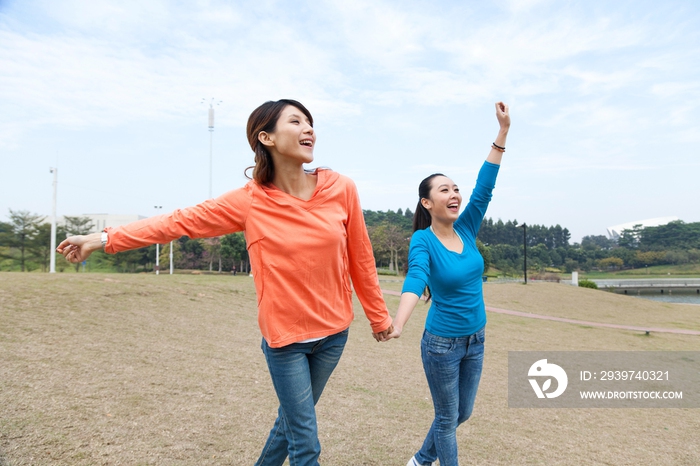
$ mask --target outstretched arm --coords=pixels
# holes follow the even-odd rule
[[[153,244],[162,244],[186,235],[191,238],[213,237],[244,230],[246,218],[252,202],[252,187],[246,185],[246,187],[228,192],[216,199],[211,199],[192,207],[177,210],[171,213],[137,221],[120,227],[106,229],[109,241],[103,245],[101,239],[102,233],[69,237],[60,243],[56,250],[70,262],[77,263],[86,260],[94,251],[104,248],[108,254],[144,247]]]
[[[510,118],[508,105],[502,102],[498,102],[495,104],[496,108],[496,114],[500,129],[486,160],[491,163],[498,165],[500,165],[503,153],[505,149],[501,150],[499,148],[506,148],[506,141],[510,125]]]

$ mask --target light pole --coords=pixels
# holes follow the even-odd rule
[[[527,284],[527,245],[526,224],[524,223],[520,225],[523,229],[523,237],[524,259],[524,264],[523,268],[524,274],[524,284]]]
[[[57,194],[57,168],[50,167],[50,173],[53,173],[53,188],[52,211],[51,229],[50,250],[50,273],[55,273],[56,259],[56,238],[57,220],[56,216]]]
[[[156,247],[156,260],[155,271],[156,275],[159,275],[159,245],[157,242]],[[155,208],[158,214],[162,208],[162,206],[156,206],[158,205],[154,206],[154,210]]]
[[[213,143],[214,121],[214,104],[215,98],[212,97],[209,104],[208,117],[208,126],[210,134],[210,143],[209,178],[209,198],[211,199],[213,196],[212,184],[213,162]],[[216,102],[216,106],[220,105],[223,101],[219,100],[221,101]],[[203,103],[207,100],[203,98],[201,103]]]

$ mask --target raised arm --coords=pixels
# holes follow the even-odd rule
[[[479,172],[476,185],[470,197],[469,202],[457,221],[455,225],[459,227],[465,228],[475,236],[477,235],[481,224],[491,199],[491,193],[495,186],[496,177],[499,170],[502,157],[505,150],[505,146],[510,125],[510,118],[508,106],[502,102],[495,103],[496,109],[496,114],[500,128],[489,153]]]
[[[500,165],[503,153],[505,150],[507,137],[510,125],[510,118],[508,105],[502,102],[498,102],[495,104],[496,110],[496,116],[500,126],[499,131],[488,155],[486,160],[491,163],[498,165]]]

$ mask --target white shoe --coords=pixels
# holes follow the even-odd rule
[[[409,461],[406,466],[423,466],[419,463],[418,463],[414,455]],[[437,461],[431,463],[431,466],[437,466]]]

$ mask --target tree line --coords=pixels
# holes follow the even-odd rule
[[[656,227],[643,227],[639,225],[624,231],[618,240],[612,240],[603,235],[591,235],[583,237],[581,243],[571,243],[571,235],[568,229],[559,225],[550,226],[520,223],[517,219],[505,221],[487,218],[483,220],[476,242],[485,262],[486,270],[491,266],[506,274],[517,275],[522,273],[524,262],[524,251],[527,246],[527,266],[529,271],[545,273],[600,270],[607,271],[658,265],[677,265],[700,262],[700,222],[690,223],[679,221]],[[408,250],[412,233],[412,211],[395,211],[379,212],[364,210],[365,218],[378,267],[390,273],[405,272],[407,268]]]
[[[580,243],[570,243],[571,236],[568,229],[560,226],[528,225],[524,228],[516,219],[506,221],[484,218],[478,235],[477,244],[487,266],[493,266],[502,273],[516,275],[522,273],[524,260],[524,243],[527,247],[528,270],[539,272],[570,272],[576,270],[589,271],[593,269],[612,270],[669,264],[700,263],[700,223],[687,223],[679,221],[656,227],[643,227],[639,225],[623,232],[618,240],[612,240],[602,235],[585,236]],[[50,257],[50,227],[45,217],[25,211],[14,211],[10,209],[9,222],[0,222],[0,270],[30,271],[35,270],[48,271]],[[184,237],[172,242],[174,268],[181,270],[207,270],[220,273],[230,273],[234,267],[241,273],[251,271],[243,233],[235,233],[217,238],[195,239]],[[407,271],[408,252],[412,230],[413,212],[409,209],[395,211],[363,211],[377,266],[381,273],[403,274]],[[156,246],[110,255],[100,252],[94,253],[85,264],[75,264],[76,271],[83,269],[91,271],[149,272],[155,269]],[[65,224],[58,227],[57,242],[66,236],[87,233],[94,228],[88,217],[65,217]],[[161,245],[159,261],[163,269],[169,266],[170,244]],[[60,272],[71,265],[59,257],[55,264]]]
[[[386,212],[364,211],[365,219],[379,268],[384,268],[390,273],[405,272],[407,268],[408,251],[412,234],[412,220],[413,214],[410,209],[394,211],[390,210]],[[515,274],[522,270],[524,234],[517,220],[502,221],[484,218],[477,239],[477,246],[484,259],[486,270],[492,265],[503,272]],[[541,225],[527,225],[528,266],[537,270],[552,267],[563,266],[567,257],[566,252],[570,247],[570,232],[559,225],[548,227]],[[575,268],[579,264],[572,261],[569,265]]]

